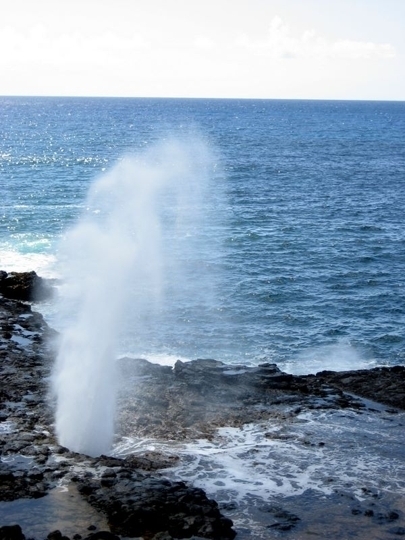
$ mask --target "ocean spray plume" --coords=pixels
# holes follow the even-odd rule
[[[162,227],[169,227],[174,235],[184,221],[188,223],[195,216],[210,162],[208,149],[202,142],[195,141],[184,143],[172,141],[158,145],[140,156],[124,158],[107,174],[98,179],[89,190],[86,211],[75,227],[68,233],[61,249],[61,256],[65,278],[65,292],[61,309],[68,308],[71,323],[67,326],[62,337],[53,378],[57,404],[56,417],[56,430],[60,443],[72,450],[95,456],[107,452],[113,441],[116,392],[116,350],[122,316],[130,297],[139,312],[147,305],[158,304],[162,293],[162,268],[165,262],[161,236]]]

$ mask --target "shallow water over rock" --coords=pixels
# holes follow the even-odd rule
[[[50,531],[59,530],[69,537],[79,534],[84,537],[90,534],[90,530],[109,530],[106,517],[92,508],[88,503],[79,496],[75,488],[72,484],[69,488],[53,488],[46,496],[36,499],[30,499],[24,498],[9,502],[0,502],[0,525],[11,525],[18,523],[21,527],[26,537],[39,539],[46,538]]]
[[[323,537],[326,530],[328,537],[344,540],[361,532],[362,537],[378,539],[395,527],[405,527],[405,484],[404,433],[405,413],[395,413],[370,402],[366,402],[361,410],[316,409],[303,411],[293,417],[236,427],[220,428],[211,440],[201,439],[174,448],[180,460],[164,473],[171,479],[182,479],[204,489],[207,494],[219,502],[220,507],[234,522],[239,538],[252,539],[278,538],[281,533],[294,530],[294,539],[306,538],[308,534]],[[140,451],[139,443],[127,439],[115,448],[121,454]],[[148,440],[148,447],[165,452],[164,445]],[[173,446],[168,443],[166,451],[173,451]]]

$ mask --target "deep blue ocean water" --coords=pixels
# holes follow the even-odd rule
[[[174,228],[161,242],[173,256],[165,267],[165,301],[157,308],[127,313],[120,338],[119,352],[160,359],[210,357],[229,362],[275,362],[289,371],[306,372],[328,368],[349,369],[372,365],[405,363],[405,102],[365,102],[169,99],[31,98],[0,98],[0,267],[9,270],[35,270],[48,277],[58,272],[60,240],[86,210],[86,195],[90,185],[129,153],[135,156],[171,137],[186,143],[195,136],[212,150],[207,182],[198,201],[200,207],[194,228],[189,219],[186,236],[196,237],[195,242],[174,238]],[[58,329],[62,326],[53,305],[37,306]]]

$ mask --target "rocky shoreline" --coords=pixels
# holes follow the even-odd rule
[[[58,485],[74,484],[76,496],[82,497],[107,516],[110,538],[105,530],[100,537],[100,531],[88,535],[92,540],[112,538],[118,534],[122,536],[153,538],[183,538],[197,537],[227,539],[235,537],[231,521],[222,516],[215,502],[208,499],[202,490],[187,486],[181,482],[170,482],[158,473],[149,471],[161,466],[163,462],[149,459],[116,459],[105,456],[95,458],[73,453],[58,445],[52,429],[52,398],[49,394],[49,380],[53,359],[52,341],[54,336],[40,314],[32,311],[30,305],[0,297],[0,321],[1,327],[0,350],[1,389],[0,434],[1,463],[0,468],[0,502],[8,502],[23,498],[34,499],[42,498]],[[4,526],[0,529],[0,538],[23,538],[21,529]],[[57,540],[58,533],[50,531],[53,540]]]
[[[24,513],[33,512],[34,502],[49,501],[58,488],[66,493],[70,504],[78,504],[86,516],[76,528],[71,516],[69,531],[50,525],[43,536],[26,535],[22,510],[21,521],[0,522],[0,540],[13,539],[23,540],[24,536],[54,540],[78,539],[105,540],[130,537],[159,540],[194,538],[231,539],[237,534],[226,507],[221,508],[200,489],[180,481],[168,480],[163,471],[177,461],[176,455],[148,451],[122,458],[107,456],[94,458],[71,452],[58,444],[53,431],[53,402],[49,390],[49,380],[55,354],[53,344],[57,336],[37,313],[15,293],[8,299],[4,287],[0,296],[0,370],[1,378],[0,401],[0,516],[5,516],[12,505],[25,500]],[[218,361],[203,359],[185,363],[178,361],[173,369],[138,359],[120,359],[121,387],[118,406],[117,438],[125,436],[182,442],[213,438],[217,429],[224,426],[239,426],[271,420],[278,421],[296,417],[303,410],[358,410],[366,407],[358,395],[385,404],[392,413],[405,408],[405,368],[400,366],[345,372],[322,372],[316,375],[294,376],[282,372],[273,364],[264,364],[255,368],[226,365]],[[379,526],[385,526],[395,535],[405,534],[404,515],[397,509],[379,510],[377,505],[370,519],[379,516]],[[279,527],[271,529],[276,535],[288,534],[300,519],[296,514],[273,506]]]

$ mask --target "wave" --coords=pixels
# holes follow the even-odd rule
[[[29,253],[24,253],[8,248],[0,248],[0,269],[9,272],[13,271],[20,272],[26,272],[34,270],[39,276],[46,278],[53,278],[58,277],[57,272],[55,267],[56,263],[56,257],[52,254],[28,252]]]

